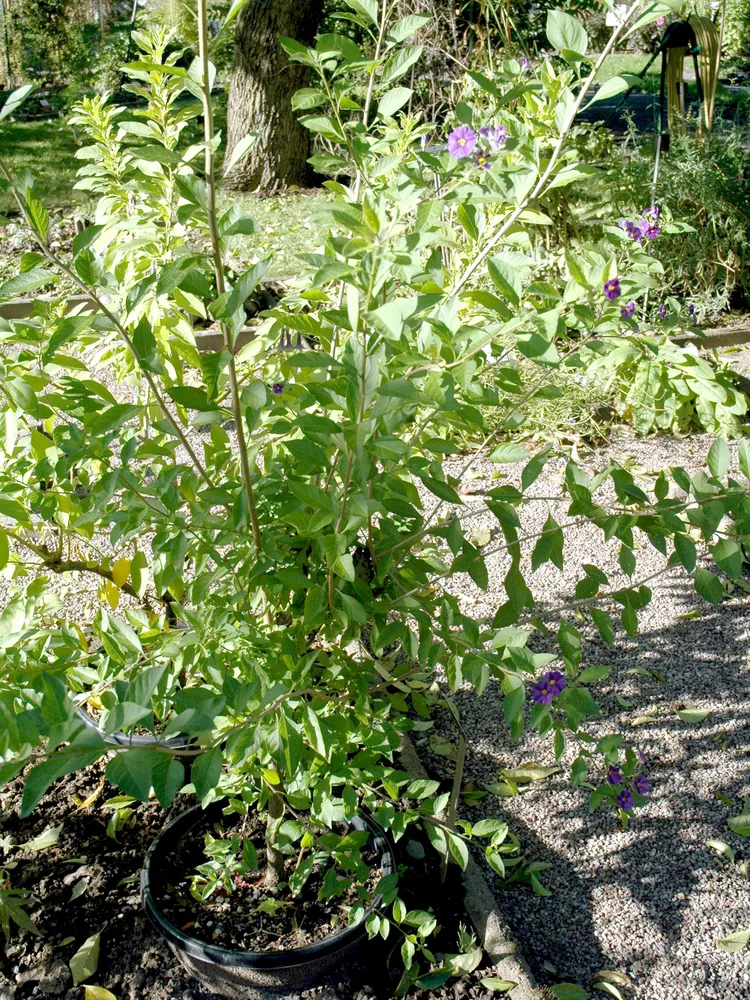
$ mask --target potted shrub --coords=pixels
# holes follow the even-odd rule
[[[599,710],[588,687],[604,674],[584,661],[581,630],[564,612],[587,617],[605,641],[614,639],[613,606],[629,635],[651,591],[636,573],[636,549],[644,538],[664,555],[664,569],[681,563],[711,601],[721,598],[719,579],[695,561],[712,543],[721,518],[744,502],[747,487],[729,476],[726,444],[713,445],[709,475],[667,469],[650,489],[615,462],[593,479],[571,458],[563,487],[572,523],[584,519],[618,542],[625,582],[611,585],[600,567],[586,566],[569,604],[552,609],[536,604],[523,555],[532,540],[532,566],[562,562],[566,529],[552,517],[529,537],[523,525],[525,505],[552,449],[532,455],[509,437],[531,396],[553,390],[556,370],[578,364],[583,348],[606,355],[624,336],[645,353],[662,347],[636,329],[623,303],[641,299],[658,278],[658,264],[615,224],[596,245],[582,245],[550,265],[534,232],[547,221],[537,206],[547,191],[587,175],[565,142],[592,78],[580,79],[586,32],[568,15],[550,14],[549,36],[568,67],[547,60],[535,76],[511,59],[492,79],[473,73],[482,101],[461,105],[441,136],[404,110],[411,93],[402,81],[421,54],[411,39],[425,19],[412,15],[391,23],[387,4],[351,4],[373,47],[366,54],[344,34],[325,34],[312,49],[284,39],[290,57],[311,67],[319,82],[296,98],[306,124],[328,147],[315,163],[332,171],[331,233],[285,301],[266,311],[255,339],[236,353],[247,300],[266,271],[265,259],[234,275],[224,265],[228,243],[252,226],[234,207],[217,212],[211,75],[204,0],[198,0],[201,56],[186,71],[164,35],[135,34],[142,56],[128,68],[145,103],[130,113],[97,99],[77,112],[95,142],[83,150],[88,186],[102,196],[95,223],[75,239],[71,264],[48,245],[48,217],[28,177],[0,173],[39,244],[3,295],[43,287],[56,275],[95,299],[97,313],[64,317],[55,304],[8,325],[3,372],[5,439],[0,494],[10,573],[22,578],[20,550],[35,545],[45,567],[96,573],[112,606],[87,628],[68,620],[43,578],[22,587],[0,621],[7,662],[0,700],[3,781],[27,768],[22,809],[29,813],[55,779],[110,754],[106,775],[128,795],[171,805],[180,790],[194,794],[207,813],[187,812],[152,847],[142,887],[147,908],[189,967],[205,977],[236,964],[221,986],[230,992],[290,969],[296,983],[366,935],[395,941],[405,967],[400,988],[437,985],[468,962],[448,959],[439,967],[429,943],[435,916],[404,903],[384,831],[396,842],[418,824],[441,857],[465,867],[475,837],[496,875],[543,889],[502,820],[458,820],[462,748],[452,789],[408,778],[394,757],[406,733],[430,729],[433,710],[462,685],[503,687],[505,723],[516,737],[527,723],[552,739],[559,762],[573,742],[572,780],[590,788],[592,806],[611,805],[624,824],[647,792],[636,756],[618,736],[596,741],[584,726]],[[309,902],[331,934],[310,933],[299,948],[259,949],[252,925],[237,949],[179,929],[190,885],[196,907],[227,901],[252,922],[265,914],[289,943]],[[520,485],[498,485],[484,497],[502,538],[493,548],[476,544],[459,490],[478,455],[500,463],[524,459]],[[487,588],[487,554],[505,551],[505,599],[490,621],[467,614],[448,586],[458,573]],[[82,723],[72,697],[87,683],[107,687],[105,733]],[[191,318],[213,318],[222,330],[223,349],[199,356]],[[109,730],[153,729],[163,719],[158,741],[143,747],[105,742]],[[115,396],[95,367],[101,360],[133,379],[127,402]],[[556,630],[558,653],[535,653],[530,638],[547,620]],[[178,135],[202,114],[204,138],[183,149]],[[517,350],[536,367],[528,382],[506,358]],[[167,877],[161,859],[178,845],[186,863]],[[186,628],[164,634],[165,609]],[[300,333],[315,349],[282,350]],[[117,558],[95,553],[102,533]],[[731,571],[731,553],[715,547],[719,563]],[[484,432],[487,411],[495,411],[494,431]]]

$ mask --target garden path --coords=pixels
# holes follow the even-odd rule
[[[647,771],[653,787],[646,807],[634,814],[628,831],[619,832],[612,812],[588,813],[586,791],[572,787],[566,770],[513,799],[488,796],[472,817],[504,814],[532,860],[551,864],[540,876],[552,895],[544,899],[527,890],[506,893],[497,886],[497,900],[540,982],[571,981],[585,986],[603,968],[627,973],[634,985],[633,1000],[740,1000],[750,995],[750,950],[731,955],[716,949],[716,939],[750,926],[750,882],[738,865],[750,855],[746,841],[727,830],[727,818],[740,812],[742,797],[750,794],[750,598],[740,591],[715,609],[699,598],[678,569],[653,582],[654,600],[639,616],[639,634],[634,640],[617,631],[614,648],[606,647],[591,626],[584,625],[584,665],[611,664],[611,678],[594,687],[605,718],[589,727],[596,736],[619,730],[649,758]],[[531,735],[512,745],[503,724],[498,686],[491,682],[482,698],[460,691],[455,698],[469,742],[466,776],[479,784],[498,781],[498,770],[534,760],[554,765],[551,748]],[[547,563],[531,579],[532,589],[549,608],[566,602],[585,562],[597,563],[609,574],[613,588],[624,583],[614,548],[589,527],[572,529],[566,548],[567,565],[562,573]],[[631,456],[642,469],[655,473],[669,464],[698,468],[711,442],[708,437],[619,441],[582,462],[599,470],[609,457]],[[491,613],[505,599],[501,584],[508,562],[501,553],[490,558],[490,588],[484,594],[466,577],[451,586],[473,613]],[[536,496],[554,496],[559,490],[562,464],[551,464],[530,490]],[[481,490],[494,487],[491,464],[482,462],[465,502],[474,509],[481,504]],[[562,523],[565,505],[539,501],[528,509],[531,522],[543,523],[549,509]],[[653,549],[643,548],[635,580],[655,572],[665,560]],[[431,751],[426,737],[420,749],[433,773],[449,776],[451,764]],[[701,724],[682,723],[675,713],[686,706],[712,710]],[[705,843],[712,839],[724,840],[736,851],[736,862],[729,862]],[[456,739],[447,712],[438,726],[438,735]],[[471,524],[496,531],[491,516],[478,516]],[[511,482],[517,481],[521,465],[500,467]],[[536,632],[531,644],[538,652],[552,647]],[[735,801],[736,809],[715,797],[719,793]]]

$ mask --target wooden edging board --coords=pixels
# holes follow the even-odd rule
[[[695,334],[682,334],[675,337],[675,343],[692,343],[707,350],[750,343],[750,321],[734,328],[716,327],[702,329],[703,336]],[[0,304],[0,319],[22,319],[31,316],[35,300],[23,299],[15,299]],[[223,337],[219,330],[196,331],[196,344],[200,352],[211,352],[220,350],[223,346]],[[95,308],[95,303],[88,296],[78,295],[69,297],[67,302],[68,310],[80,307]],[[238,335],[236,349],[240,348],[254,338],[253,330],[247,327]]]

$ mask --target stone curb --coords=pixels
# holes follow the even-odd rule
[[[466,869],[463,873],[464,905],[484,950],[495,966],[499,977],[517,984],[509,995],[515,1000],[542,1000],[543,992],[537,985],[514,937],[499,909],[482,871],[470,855]],[[422,764],[412,741],[404,734],[398,753],[403,767],[413,779],[428,779],[429,775]]]

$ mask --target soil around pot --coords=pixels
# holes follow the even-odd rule
[[[376,886],[382,874],[379,856],[371,842],[362,849],[362,859],[370,869],[370,876],[362,888],[353,883],[333,898],[320,898],[326,873],[333,866],[325,863],[316,866],[299,895],[295,897],[283,881],[277,889],[266,888],[265,828],[260,816],[252,811],[245,817],[234,815],[222,817],[219,810],[211,810],[198,817],[198,822],[181,837],[175,849],[158,860],[166,862],[167,869],[159,872],[159,889],[154,891],[154,902],[173,925],[199,940],[222,948],[247,952],[284,951],[303,948],[328,937],[348,926],[348,911],[360,904],[368,907],[372,904]],[[204,848],[207,833],[221,840],[230,840],[235,834],[252,844],[258,859],[258,870],[233,875],[230,893],[221,887],[204,901],[197,900],[190,894],[190,884],[198,866],[208,861]],[[293,874],[299,857],[299,847],[285,857],[285,879]],[[348,825],[340,824],[332,831],[344,837],[349,831]]]
[[[43,934],[39,938],[12,927],[10,940],[0,948],[0,998],[8,1000],[82,1000],[83,986],[74,987],[69,967],[71,958],[91,934],[101,932],[98,969],[86,982],[109,990],[120,1000],[215,1000],[215,992],[204,989],[185,971],[144,914],[139,901],[138,877],[146,850],[165,824],[193,801],[181,795],[167,813],[154,801],[132,804],[129,820],[116,831],[116,840],[106,833],[112,811],[102,806],[122,791],[103,780],[106,760],[56,781],[31,817],[19,819],[22,777],[0,788],[0,834],[21,845],[51,828],[63,825],[57,842],[47,850],[14,852],[13,886],[29,890],[35,900],[28,912]],[[443,930],[432,941],[436,957],[455,951],[457,928],[462,921],[468,927],[458,870],[451,865],[445,885],[440,882],[438,857],[423,835],[412,830],[396,844],[396,860],[400,872],[399,893],[408,908],[433,910]],[[334,970],[329,986],[288,991],[289,1000],[385,1000],[393,996],[400,974],[399,937],[392,933],[376,966],[358,977],[350,965]],[[491,966],[485,963],[469,976],[427,991],[415,989],[406,994],[408,1000],[493,1000],[497,995],[482,985],[481,980],[494,974]],[[98,799],[83,810],[76,802],[86,800],[102,785]],[[72,890],[83,879],[87,879],[86,890],[71,901]]]

